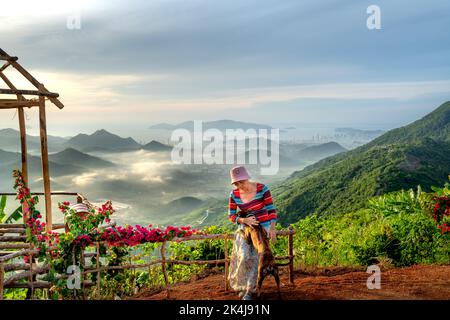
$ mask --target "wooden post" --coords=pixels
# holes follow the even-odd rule
[[[288,230],[289,230],[288,241],[288,245],[289,265],[289,280],[290,284],[294,284],[294,267],[293,262],[294,264],[293,253],[293,236],[292,232],[293,230],[292,226],[289,226]]]
[[[5,274],[3,263],[0,263],[0,300],[3,300],[3,294],[4,278],[4,272]]]
[[[40,133],[41,155],[42,168],[44,187],[45,204],[46,212],[46,230],[47,232],[52,230],[52,208],[51,199],[50,176],[49,172],[48,149],[47,139],[46,120],[45,97],[41,96],[39,98],[39,115]],[[42,84],[40,90],[44,90]]]
[[[228,277],[229,269],[228,252],[228,241],[227,236],[225,236],[224,241],[224,246],[225,264],[225,290],[227,291],[229,290]]]
[[[76,265],[75,252],[75,245],[73,245],[72,248],[72,265],[74,266]],[[76,292],[76,288],[74,288],[73,291],[74,300],[75,300],[77,296]]]
[[[100,256],[100,249],[99,242],[97,242],[96,245],[96,259],[97,277],[97,299],[99,300],[101,299],[100,290],[100,275],[101,277],[100,270],[100,260],[99,262]]]
[[[20,131],[21,149],[22,174],[25,186],[28,186],[28,172],[27,155],[26,132],[24,112],[23,108],[18,108],[19,126]],[[29,210],[28,205],[24,202],[22,205],[23,220],[24,224],[27,224],[29,217]]]
[[[18,110],[19,126],[20,130],[21,150],[22,175],[26,186],[28,186],[28,172],[27,153],[26,132],[25,120],[24,111],[22,107],[19,107]]]
[[[166,259],[165,255],[166,249],[166,242],[165,240],[162,244],[161,249],[161,256],[162,270],[166,287],[167,295],[168,300],[170,296],[170,291],[167,273],[166,270]]]
[[[29,257],[30,273],[29,279],[30,283],[30,299],[33,300],[34,298],[34,284],[33,284],[35,276],[34,278],[33,273],[33,255],[31,254],[27,257]]]
[[[80,259],[81,275],[81,279],[80,279],[82,287],[83,300],[86,300],[85,287],[85,278],[84,274],[85,268],[85,263],[84,248],[82,247]]]

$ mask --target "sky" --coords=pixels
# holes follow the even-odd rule
[[[320,124],[387,129],[406,124],[423,116],[450,98],[450,2],[446,0],[425,1],[387,0],[322,0],[245,0],[203,0],[101,0],[97,1],[77,0],[18,0],[12,1],[0,0],[0,47],[11,55],[19,57],[19,62],[51,91],[58,92],[65,108],[61,110],[52,105],[47,109],[48,133],[64,136],[74,135],[80,132],[89,133],[102,128],[125,135],[132,130],[146,130],[150,125],[162,122],[177,123],[188,120],[208,121],[222,119],[272,124],[291,123],[302,125]],[[370,30],[367,26],[367,9],[371,4],[380,7],[381,29]],[[0,127],[17,127],[17,117],[12,110],[3,110],[0,115]],[[26,110],[30,133],[37,133],[38,125],[36,110]],[[25,89],[31,88],[18,74],[8,68],[5,72],[18,87]]]

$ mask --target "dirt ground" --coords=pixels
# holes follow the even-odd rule
[[[289,284],[287,272],[281,273],[282,284],[281,291],[283,300],[325,300],[381,299],[394,300],[399,299],[406,300],[427,299],[450,300],[450,265],[439,266],[435,265],[429,266],[423,265],[385,270],[381,272],[381,289],[368,289],[366,283],[370,275],[363,270],[353,271],[346,269],[327,268],[311,273],[296,271],[293,285]],[[239,300],[238,295],[232,291],[225,291],[224,278],[224,273],[214,273],[185,283],[181,283],[171,286],[169,299],[180,300]],[[263,282],[261,300],[271,300],[278,299],[274,278],[270,277]],[[137,294],[133,299],[142,300],[158,300],[167,299],[167,291],[151,291],[147,290]]]

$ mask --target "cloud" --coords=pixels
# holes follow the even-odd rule
[[[76,1],[45,0],[40,7],[34,3],[20,15],[15,15],[28,1],[18,0],[7,4],[0,17],[3,27],[0,31],[0,43],[7,52],[20,58],[20,62],[51,90],[58,92],[66,106],[64,111],[49,109],[49,127],[66,133],[71,125],[64,122],[70,119],[76,122],[70,130],[71,134],[81,130],[93,130],[101,126],[133,126],[147,122],[178,121],[206,116],[220,118],[240,108],[248,110],[267,104],[276,105],[302,99],[361,100],[361,107],[367,106],[367,101],[384,99],[407,101],[448,92],[449,67],[447,61],[450,52],[448,26],[448,1],[438,0],[432,3],[379,1],[382,12],[382,30],[373,32],[366,30],[367,3],[330,0],[321,2],[288,0],[246,1],[144,1],[140,0],[88,1],[82,3],[82,29],[68,31],[65,21],[72,11],[69,6]],[[261,121],[260,113],[254,113],[254,121]],[[322,118],[323,109],[317,107],[316,114]],[[29,14],[38,13],[38,17],[29,18]]]
[[[268,87],[245,89],[221,92],[209,97],[200,97],[193,99],[154,99],[149,102],[152,111],[162,111],[170,109],[174,111],[200,111],[206,109],[224,110],[232,108],[238,109],[255,107],[262,104],[283,102],[301,99],[347,99],[351,100],[372,99],[383,99],[408,100],[421,97],[425,95],[441,93],[450,93],[450,81],[397,82],[375,83],[355,83],[308,85],[292,86]],[[137,106],[131,107],[131,110],[139,110],[143,111],[146,107],[145,104],[141,107]]]
[[[124,104],[130,97],[129,91],[143,83],[150,85],[154,82],[170,79],[172,76],[164,74],[140,75],[134,74],[82,73],[29,69],[28,71],[37,78],[39,82],[44,83],[47,89],[60,94],[60,100],[67,105],[75,108],[80,112],[92,111],[93,106],[98,107]],[[24,89],[37,89],[32,85],[14,69],[8,68],[4,73],[17,88]]]

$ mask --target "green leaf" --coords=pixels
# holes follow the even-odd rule
[[[22,208],[20,205],[17,209],[6,218],[5,223],[12,223],[13,221],[17,221],[21,219],[22,217]]]
[[[6,195],[2,195],[0,199],[0,213],[4,213],[4,210],[6,206],[6,202],[7,198]]]
[[[6,206],[6,196],[4,195],[2,195],[0,199],[0,222],[3,222],[3,220],[6,215],[4,211],[4,210]]]

